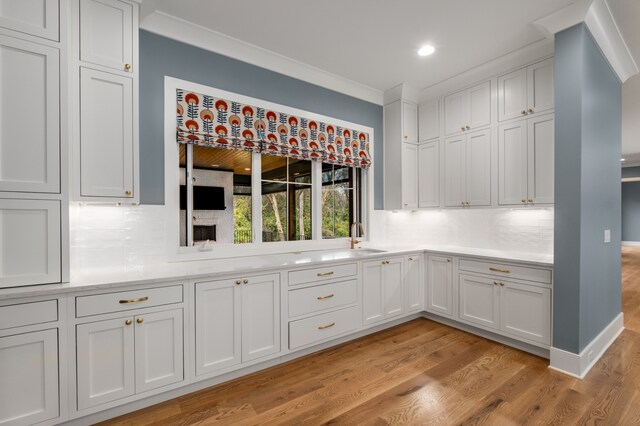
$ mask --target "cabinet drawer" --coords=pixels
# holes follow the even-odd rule
[[[323,314],[309,318],[291,322],[289,324],[289,347],[292,349],[323,341],[350,331],[355,331],[358,327],[358,307],[352,307],[333,312]]]
[[[550,269],[541,269],[529,267],[517,266],[508,264],[476,261],[474,260],[460,259],[459,270],[474,272],[496,275],[496,276],[540,282],[540,283],[551,284],[552,275]]]
[[[289,272],[289,284],[290,286],[314,282],[331,279],[341,278],[353,276],[357,274],[357,263],[349,263],[351,264],[335,265],[329,265],[321,267],[309,269],[293,271]]]
[[[357,302],[357,280],[356,279],[327,284],[290,291],[288,295],[289,317],[295,317],[347,305],[354,304]]]
[[[58,317],[57,300],[49,300],[45,301],[10,305],[0,307],[0,329],[7,329],[17,327],[57,321]]]
[[[168,287],[145,289],[76,297],[76,317],[81,317],[136,309],[182,302],[183,298],[182,286],[177,285]]]

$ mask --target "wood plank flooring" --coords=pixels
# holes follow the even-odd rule
[[[582,381],[548,369],[548,361],[503,345],[424,319],[420,319],[220,385],[110,420],[102,425],[198,425],[221,424],[245,425],[390,424],[433,425],[640,425],[640,248],[623,247],[623,307],[626,329]]]

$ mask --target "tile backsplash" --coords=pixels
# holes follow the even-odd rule
[[[373,211],[371,215],[371,242],[383,244],[435,244],[551,254],[553,250],[554,214],[553,208],[537,209],[518,209],[501,208],[497,209],[478,209],[464,210],[460,209],[405,212]],[[126,206],[72,205],[70,209],[70,244],[72,273],[80,269],[103,267],[123,267],[134,268],[140,265],[156,263],[165,261],[165,207],[156,205]]]

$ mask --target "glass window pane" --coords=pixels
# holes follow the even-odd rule
[[[334,196],[334,221],[335,237],[350,237],[350,232],[352,201],[352,195],[353,191],[349,189],[348,183],[335,185]]]
[[[279,241],[286,241],[288,233],[287,226],[287,184],[282,183],[262,182],[262,241],[266,242]]]
[[[289,177],[288,181],[298,183],[311,183],[311,160],[307,160],[289,159]]]
[[[293,228],[293,240],[307,240],[312,238],[311,231],[311,187],[308,185],[289,185],[293,190],[293,197],[292,202],[295,204],[292,206],[293,216],[292,224]]]
[[[261,176],[262,180],[277,181],[286,182],[287,178],[287,157],[282,157],[270,155],[262,155],[262,171]]]
[[[323,238],[335,238],[335,226],[334,219],[335,221],[334,208],[334,196],[333,185],[323,186],[322,193],[322,234]]]

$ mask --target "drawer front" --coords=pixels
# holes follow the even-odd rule
[[[295,317],[325,310],[353,304],[357,303],[357,280],[356,279],[327,284],[290,291],[288,295],[289,317]]]
[[[44,323],[57,321],[58,317],[57,300],[50,300],[46,301],[9,305],[0,307],[0,329],[7,329],[17,327]]]
[[[131,310],[175,303],[179,303],[183,301],[183,293],[182,286],[177,285],[175,286],[128,291],[76,297],[76,317],[80,317]]]
[[[319,315],[313,317],[291,322],[289,324],[289,345],[290,349],[294,349],[311,344],[318,343],[342,334],[348,332],[357,330],[358,326],[358,307],[352,307],[337,311]]]
[[[333,265],[329,265],[317,268],[293,271],[289,272],[289,285],[292,286],[301,284],[317,282],[332,279],[355,276],[357,273],[357,263],[349,263],[351,264]]]
[[[552,274],[550,269],[541,269],[530,267],[517,266],[508,264],[477,261],[474,260],[460,259],[459,270],[489,274],[506,278],[512,278],[533,281],[547,284],[551,284],[552,280]]]

